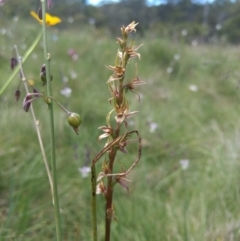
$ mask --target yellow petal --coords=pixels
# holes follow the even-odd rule
[[[51,16],[50,14],[46,13],[46,23],[48,26],[52,26],[57,24],[61,22],[61,19],[59,17],[55,16]]]
[[[50,14],[46,13],[45,18],[46,16],[46,25],[48,26],[52,26],[57,24],[61,22],[61,19],[59,17],[55,16],[51,16]],[[43,22],[43,20],[39,19],[38,14],[32,11],[30,13],[33,18],[35,18],[41,25]]]
[[[37,14],[38,13],[36,13],[33,11],[30,12],[30,13],[32,17],[36,19],[41,25],[43,21],[40,19],[39,18]]]

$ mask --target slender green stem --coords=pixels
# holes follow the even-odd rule
[[[51,101],[48,105],[49,109],[50,129],[50,135],[51,157],[51,165],[52,169],[53,185],[53,197],[54,211],[55,217],[56,231],[56,235],[57,241],[61,241],[62,239],[61,228],[60,219],[59,202],[58,198],[57,181],[56,165],[55,144],[54,122],[53,106],[53,102]],[[43,27],[43,39],[44,55],[46,67],[47,90],[47,96],[52,96],[51,78],[50,73],[50,53],[48,52],[47,41],[46,20],[45,16],[46,14],[46,4],[45,0],[41,0],[42,4]]]
[[[27,51],[22,59],[22,62],[23,64],[34,49],[38,43],[42,35],[42,33],[41,31],[33,43]],[[20,69],[20,65],[18,65],[10,76],[6,81],[4,85],[0,90],[0,95],[2,94],[11,82],[15,76],[19,71]]]
[[[60,108],[61,108],[68,116],[71,112],[67,110],[64,106],[60,104],[61,103],[54,98],[55,97],[49,96],[47,97],[55,101]]]
[[[32,104],[30,107],[30,109],[34,123],[36,130],[40,147],[43,158],[43,159],[48,177],[51,190],[51,192],[52,194],[53,186],[52,178],[48,163],[45,150],[43,144],[41,135],[39,127],[39,121],[36,119],[35,112]],[[20,56],[18,51],[17,46],[14,46],[17,56],[18,61],[21,74],[22,80],[23,83],[27,94],[29,93],[28,85],[26,82],[26,78],[24,73],[22,64],[23,64],[22,58]]]

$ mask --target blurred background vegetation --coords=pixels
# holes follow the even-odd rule
[[[104,145],[103,141],[98,143],[97,138],[101,133],[97,128],[105,124],[106,115],[112,109],[107,101],[110,97],[106,83],[111,73],[104,65],[114,65],[117,50],[116,37],[120,36],[120,27],[135,20],[140,22],[134,37],[136,45],[145,43],[140,49],[141,59],[138,63],[139,77],[148,84],[135,90],[142,96],[140,104],[136,95],[128,93],[131,110],[140,110],[139,114],[133,117],[129,127],[140,130],[143,141],[143,155],[139,164],[131,175],[130,193],[119,186],[116,190],[114,199],[117,221],[113,222],[112,240],[147,241],[233,241],[240,240],[240,152],[239,91],[240,81],[239,16],[240,4],[236,2],[218,0],[211,3],[205,3],[186,1],[170,1],[150,6],[144,1],[121,1],[117,3],[102,2],[99,6],[90,6],[87,2],[54,0],[50,14],[59,16],[63,23],[48,29],[48,39],[52,57],[51,70],[53,77],[53,95],[70,111],[79,112],[84,119],[78,137],[68,125],[65,114],[56,106],[55,111],[58,179],[64,241],[91,241],[91,224],[90,205],[91,195],[89,174],[80,169],[87,166]],[[14,94],[20,81],[18,74],[0,97],[0,241],[11,241],[54,240],[55,229],[50,190],[30,113],[25,113],[22,108],[24,91],[21,85],[22,94],[19,102],[15,103]],[[12,73],[9,65],[15,43],[21,55],[25,53],[41,30],[41,26],[28,14],[32,10],[37,11],[40,1],[26,0],[6,0],[0,7],[0,88]],[[24,64],[24,71],[28,80],[32,80],[39,91],[43,89],[40,77],[40,69],[43,63],[43,51],[41,41]],[[40,100],[33,102],[41,129],[47,154],[49,155],[47,106]],[[103,240],[104,218],[104,199],[99,195],[98,220],[99,224],[100,240]],[[129,161],[136,157],[134,144],[127,155],[119,154],[117,161],[128,167]],[[131,61],[128,67],[128,73],[134,73],[135,61]]]
[[[96,5],[90,5],[87,0],[57,0],[53,2],[53,7],[50,12],[55,13],[63,19],[63,22],[59,28],[64,29],[69,28],[69,22],[72,27],[80,28],[90,24],[98,29],[106,29],[111,33],[115,35],[122,24],[126,24],[134,20],[141,23],[138,30],[138,34],[145,35],[150,30],[152,34],[158,35],[175,39],[179,39],[179,29],[188,31],[187,42],[195,41],[206,43],[220,41],[227,41],[231,43],[239,43],[239,31],[240,15],[239,17],[240,6],[239,1],[220,0],[210,1],[204,1],[178,0],[152,1],[151,4],[145,0],[121,0],[117,2],[101,1]],[[16,15],[22,18],[29,18],[29,9],[38,9],[39,5],[38,1],[34,0],[25,1],[11,0],[12,2],[3,4],[0,8],[1,15],[8,19]]]

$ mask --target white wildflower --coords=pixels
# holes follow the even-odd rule
[[[68,87],[64,87],[60,92],[63,96],[68,97],[70,97],[72,92],[72,89]]]
[[[180,55],[179,54],[175,54],[174,56],[174,60],[177,61],[180,59]]]
[[[180,165],[182,170],[184,170],[188,169],[189,165],[189,160],[187,159],[183,159],[179,161]]]
[[[171,66],[167,68],[167,73],[170,74],[173,72],[173,68]]]
[[[183,36],[187,36],[188,32],[186,29],[183,29],[181,32],[182,37]]]
[[[189,85],[189,90],[195,92],[199,91],[198,90],[198,86],[194,85]]]
[[[152,133],[154,133],[158,127],[158,124],[154,122],[150,122],[149,127],[149,131]]]
[[[81,173],[82,177],[83,178],[84,178],[88,177],[91,170],[91,168],[87,166],[84,166],[80,168],[77,170]]]

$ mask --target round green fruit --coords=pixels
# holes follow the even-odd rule
[[[75,129],[76,129],[81,125],[82,121],[82,119],[80,115],[76,113],[69,113],[67,117],[69,125]]]

